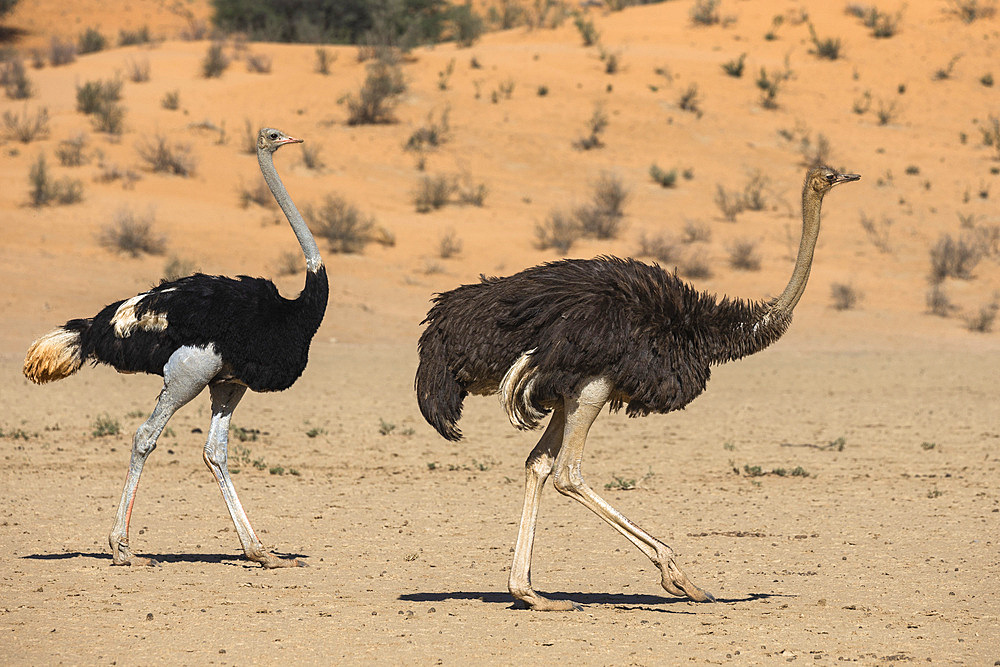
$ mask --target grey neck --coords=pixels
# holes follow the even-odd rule
[[[274,166],[271,151],[258,149],[257,154],[262,174],[270,190],[284,213],[296,236],[305,257],[307,270],[314,272],[318,271],[323,264],[315,239],[281,181]]]
[[[799,250],[792,276],[784,291],[775,301],[773,310],[783,314],[790,314],[804,292],[809,275],[820,228],[820,217],[823,195],[808,189],[803,191],[803,227]]]

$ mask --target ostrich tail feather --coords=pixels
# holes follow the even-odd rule
[[[24,375],[33,382],[39,384],[62,379],[76,372],[82,364],[80,331],[59,327],[42,336],[32,343],[27,352],[23,368]]]

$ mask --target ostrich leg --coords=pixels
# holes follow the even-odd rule
[[[266,568],[293,567],[306,565],[296,559],[279,557],[266,551],[257,537],[239,500],[228,469],[228,434],[232,413],[247,390],[245,386],[233,383],[221,383],[210,387],[212,403],[212,421],[203,455],[205,462],[217,480],[234,524],[244,552],[249,559],[259,563]]]
[[[686,596],[695,601],[714,601],[714,597],[691,582],[684,572],[676,565],[670,547],[651,536],[615,509],[595,492],[585,481],[582,474],[582,457],[589,429],[609,397],[610,385],[604,378],[596,378],[583,384],[576,396],[565,398],[565,433],[562,446],[554,463],[555,476],[554,485],[558,491],[579,501],[621,533],[647,556],[661,571],[661,584],[668,593],[679,596]]]
[[[567,611],[576,608],[572,602],[550,600],[540,595],[533,590],[530,579],[530,569],[535,528],[540,497],[545,482],[549,476],[562,442],[565,421],[563,407],[559,406],[554,409],[549,423],[543,435],[526,460],[525,469],[525,492],[523,509],[508,584],[511,594],[534,610],[545,611]]]
[[[135,496],[143,466],[149,454],[155,449],[157,439],[168,421],[177,410],[197,396],[208,383],[221,370],[223,363],[220,357],[210,348],[181,347],[173,353],[164,368],[164,384],[157,403],[151,415],[137,430],[133,439],[129,468],[113,528],[109,536],[114,565],[156,565],[152,559],[135,556],[129,548],[128,529]]]

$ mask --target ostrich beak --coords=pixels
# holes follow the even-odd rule
[[[860,174],[838,174],[836,179],[835,184],[857,181],[861,178]]]
[[[303,143],[304,140],[292,137],[286,135],[285,137],[277,142],[278,145],[282,145],[294,143]]]

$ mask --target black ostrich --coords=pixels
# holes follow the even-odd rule
[[[78,370],[84,361],[107,364],[124,373],[142,372],[164,376],[163,388],[151,416],[138,428],[134,437],[128,474],[109,541],[115,565],[153,565],[155,561],[135,555],[129,547],[128,530],[131,510],[143,465],[172,414],[209,386],[213,414],[203,458],[219,484],[246,556],[267,568],[304,565],[298,560],[269,554],[255,534],[233,486],[227,463],[228,432],[231,416],[247,388],[259,392],[284,390],[293,384],[306,367],[310,342],[323,319],[328,297],[327,274],[314,239],[274,169],[272,153],[285,144],[302,142],[277,130],[264,127],[257,136],[257,156],[263,176],[287,218],[304,252],[307,268],[304,289],[296,299],[284,299],[270,280],[241,276],[234,278],[197,274],[161,284],[147,292],[107,306],[91,319],[74,319],[35,341],[27,352],[23,370],[26,377],[38,384],[64,378]]]
[[[713,595],[693,584],[675,563],[672,550],[617,511],[584,482],[581,469],[583,452],[589,428],[606,402],[613,411],[625,406],[629,417],[682,409],[705,389],[711,366],[756,353],[778,339],[789,326],[793,309],[805,289],[820,225],[822,197],[836,185],[861,178],[821,166],[807,172],[803,190],[803,234],[792,278],[780,296],[767,301],[749,302],[701,293],[664,270],[629,259],[602,257],[590,260],[566,260],[540,265],[506,278],[487,278],[436,296],[419,343],[420,360],[415,383],[419,406],[426,420],[448,441],[462,437],[457,425],[466,394],[499,394],[512,423],[519,428],[534,428],[549,410],[553,414],[547,428],[527,459],[525,497],[509,580],[510,593],[534,610],[566,610],[578,608],[573,602],[547,599],[532,589],[529,570],[541,487],[553,471],[555,489],[583,503],[637,546],[661,571],[665,591],[697,601],[714,601]]]

